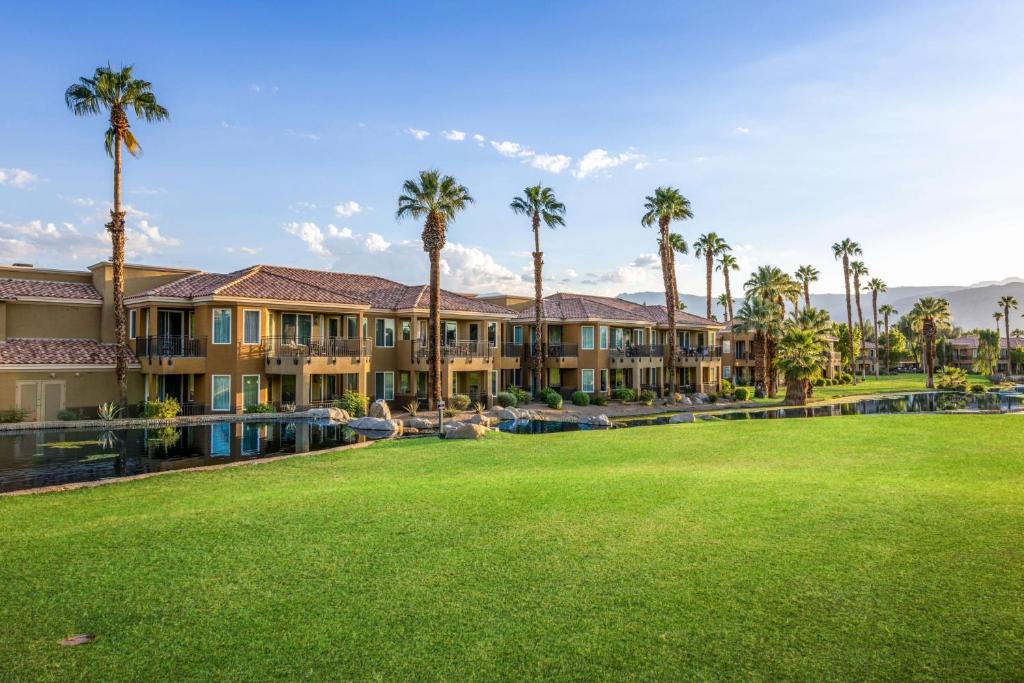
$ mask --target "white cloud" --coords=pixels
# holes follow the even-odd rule
[[[378,253],[387,251],[391,243],[387,242],[380,234],[371,232],[369,233],[364,242],[366,250],[371,253]]]
[[[93,232],[81,232],[72,222],[57,223],[35,220],[20,224],[0,223],[0,259],[19,259],[40,258],[53,263],[108,258],[110,254],[110,234],[104,229]],[[143,219],[126,227],[126,254],[129,258],[163,253],[166,248],[180,246],[180,240],[163,234],[159,227]]]
[[[412,128],[407,128],[403,131],[407,134],[413,136],[416,140],[421,141],[425,140],[430,134],[428,131],[420,129]]]
[[[291,204],[288,207],[290,211],[301,213],[314,210],[318,207],[315,203],[303,201],[299,201]]]
[[[332,238],[341,239],[353,239],[354,235],[351,229],[347,227],[338,228],[332,224],[328,224],[327,229],[327,235]]]
[[[442,131],[442,135],[446,140],[453,141],[462,141],[466,139],[466,134],[464,131],[452,130],[446,130]]]
[[[554,155],[536,154],[530,160],[530,165],[536,168],[548,171],[557,174],[568,168],[571,163],[571,157],[559,154]]]
[[[474,140],[480,147],[484,146],[485,138],[482,134],[477,133],[472,136]]]
[[[504,156],[509,157],[526,157],[533,156],[534,152],[517,143],[510,141],[497,141],[491,140],[490,144],[494,149]]]
[[[745,135],[751,132],[750,128],[742,126],[738,126],[732,130],[735,134]]]
[[[24,169],[12,168],[0,168],[0,185],[4,185],[21,189],[25,189],[32,185],[38,180],[38,176]]]
[[[365,208],[355,201],[349,200],[335,206],[334,208],[336,215],[343,217],[351,217],[363,211]]]
[[[82,198],[72,198],[71,203],[77,206],[86,207],[91,207],[95,205],[95,200],[91,198],[84,197]]]
[[[650,162],[642,161],[636,162],[633,167],[633,170],[638,171],[643,169],[650,165]]]
[[[234,252],[242,253],[248,255],[254,255],[262,251],[262,248],[256,248],[244,246],[239,247],[227,247],[226,251],[230,253],[236,253]]]
[[[619,166],[626,163],[642,160],[642,156],[631,148],[625,152],[612,156],[607,150],[596,148],[587,152],[577,163],[573,174],[576,178],[581,179],[593,174]]]
[[[326,247],[324,234],[316,224],[311,222],[292,222],[284,225],[284,230],[288,233],[296,236],[307,244],[308,249],[314,254],[329,259],[332,255],[331,251]]]
[[[660,268],[661,264],[658,256],[654,254],[640,254],[631,264],[631,266],[641,268]]]
[[[173,247],[180,246],[180,240],[162,234],[159,227],[151,224],[146,220],[139,220],[134,229],[130,227],[126,229],[126,251],[129,255],[150,254],[160,253],[163,247]]]

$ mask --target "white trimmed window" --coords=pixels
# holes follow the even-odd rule
[[[245,310],[243,313],[243,343],[248,344],[259,344],[261,340],[261,312],[258,310]]]
[[[228,411],[231,407],[231,375],[213,375],[211,385],[211,409],[215,411]]]
[[[232,319],[232,313],[231,309],[223,308],[213,309],[212,315],[213,339],[213,344],[230,344],[232,337],[231,331]]]
[[[609,348],[609,328],[606,326],[599,326],[599,349],[605,350]]]
[[[518,345],[522,345],[523,341],[523,327],[520,325],[515,325],[513,328],[513,344]]]
[[[586,393],[592,393],[595,391],[594,380],[594,369],[583,369],[581,372],[581,377],[582,391]]]
[[[584,350],[594,350],[594,326],[581,326],[581,348]]]
[[[722,367],[722,375],[724,379],[730,379],[732,374],[732,367],[727,365]]]
[[[243,408],[246,409],[260,404],[260,375],[242,375],[243,402]]]
[[[137,337],[137,330],[138,310],[133,309],[128,312],[128,335],[129,339],[133,339]]]
[[[384,372],[375,372],[375,399],[394,400],[394,381],[395,377],[393,371],[388,371]]]
[[[731,340],[726,339],[722,341],[722,354],[731,354]]]
[[[395,319],[388,319],[379,318],[375,320],[375,345],[380,348],[385,348],[394,347],[395,343]]]

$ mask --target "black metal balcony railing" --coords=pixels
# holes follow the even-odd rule
[[[441,354],[443,361],[455,358],[483,358],[490,357],[493,349],[487,341],[449,341],[441,345]],[[415,358],[420,359],[428,359],[431,352],[428,343],[418,342],[415,349]]]
[[[560,343],[548,343],[542,345],[542,350],[545,358],[572,358],[578,356],[579,347],[578,344]],[[524,347],[527,357],[533,357],[535,346],[532,342]]]
[[[647,357],[658,358],[665,356],[665,346],[659,345],[626,344],[620,347],[614,347],[609,350],[613,358],[643,358]]]
[[[754,361],[754,353],[742,351],[738,351],[733,353],[734,360],[741,361]]]
[[[176,335],[157,335],[159,336],[137,337],[135,341],[136,356],[140,358],[145,357],[206,357],[206,337],[195,337]]]
[[[721,358],[722,353],[721,347],[694,347],[692,348],[679,348],[676,352],[678,358],[685,359]]]
[[[313,337],[275,336],[262,338],[262,345],[265,355],[270,356],[295,358],[314,357],[357,357],[367,354],[371,346],[369,339],[330,337]]]
[[[508,343],[507,342],[502,344],[502,356],[506,358],[518,358],[522,356],[524,348],[522,344]]]

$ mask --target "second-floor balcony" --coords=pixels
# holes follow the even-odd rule
[[[555,343],[547,343],[542,345],[542,352],[545,358],[576,358],[579,354],[579,344],[574,344],[557,342]],[[524,346],[525,352],[528,358],[533,358],[535,351],[535,345],[532,343]]]
[[[449,360],[457,358],[489,358],[494,350],[489,342],[481,341],[449,340],[441,345],[441,354],[442,360]],[[415,347],[415,359],[430,359],[430,347],[425,341],[418,341]]]
[[[722,355],[722,351],[721,347],[698,347],[678,348],[676,351],[676,357],[680,360],[691,360],[698,361],[702,360],[719,359]]]
[[[507,342],[502,344],[502,357],[507,358],[521,358],[524,353],[524,348],[523,344],[519,344]]]
[[[135,349],[137,358],[190,357],[205,357],[207,337],[196,337],[177,335],[156,335],[158,336],[137,337],[135,341]]]
[[[613,346],[609,351],[612,359],[637,358],[662,358],[665,354],[665,346],[658,344],[625,344],[617,347]]]
[[[274,336],[262,338],[262,345],[265,355],[283,358],[332,357],[360,357],[368,354],[371,348],[370,339],[327,337]]]

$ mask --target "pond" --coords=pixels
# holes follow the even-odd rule
[[[152,472],[183,469],[242,460],[251,460],[275,455],[308,452],[362,441],[367,438],[339,424],[310,421],[224,422],[189,426],[102,431],[93,429],[44,430],[0,433],[0,492],[128,476]]]

